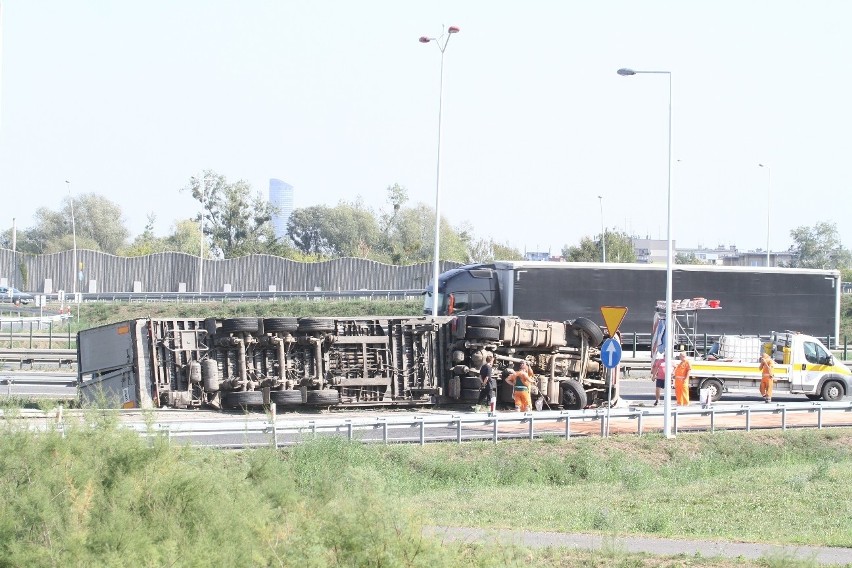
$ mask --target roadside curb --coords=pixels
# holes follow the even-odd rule
[[[665,538],[529,531],[501,529],[484,529],[464,527],[424,527],[424,533],[443,541],[456,542],[479,542],[490,543],[497,542],[535,548],[549,547],[598,550],[605,548],[635,553],[646,553],[669,556],[684,555],[690,556],[759,559],[763,558],[784,557],[830,565],[852,565],[852,548],[754,543]]]

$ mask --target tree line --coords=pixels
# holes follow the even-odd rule
[[[233,258],[250,254],[269,254],[300,261],[315,261],[346,257],[364,258],[390,264],[404,265],[432,260],[435,223],[435,209],[421,203],[410,204],[407,190],[399,184],[388,186],[385,209],[373,210],[358,198],[332,206],[318,205],[295,209],[289,218],[286,238],[276,238],[271,222],[276,208],[244,181],[229,182],[226,177],[206,169],[201,176],[191,177],[182,190],[199,202],[201,214],[174,223],[165,237],[155,234],[156,217],[150,213],[144,232],[132,238],[123,222],[121,207],[105,197],[92,193],[66,197],[58,210],[40,206],[35,213],[33,226],[17,231],[16,250],[23,253],[46,254],[72,249],[76,235],[76,248],[94,250],[122,256],[137,256],[168,251],[181,252],[213,258]],[[836,225],[828,222],[820,222],[811,227],[803,226],[790,231],[795,255],[790,267],[850,270],[844,277],[852,276],[852,252],[842,245]],[[443,216],[440,223],[440,259],[465,263],[523,259],[521,251],[490,238],[476,238],[468,222],[454,228]],[[568,262],[601,262],[605,242],[607,262],[636,262],[631,235],[621,231],[607,230],[602,234],[584,236],[577,245],[565,245],[560,252]],[[679,253],[674,260],[676,264],[701,264],[696,255]],[[0,235],[0,247],[12,249],[12,230],[8,229]]]

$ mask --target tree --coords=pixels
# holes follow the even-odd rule
[[[614,231],[606,231],[606,262],[625,263],[636,262],[636,255],[631,237],[624,232]],[[603,257],[602,242],[599,234],[597,240],[587,236],[583,238],[578,246],[571,246],[565,245],[562,250],[563,257],[569,262],[601,262]]]
[[[38,208],[35,213],[35,226],[19,232],[17,247],[19,251],[37,254],[47,254],[73,249],[75,231],[77,249],[87,249],[117,254],[125,244],[130,232],[125,227],[120,206],[102,196],[92,193],[75,196],[73,203],[73,223],[71,200],[70,196],[64,199],[62,208],[57,212],[45,207]]]
[[[142,234],[136,237],[132,243],[121,251],[123,256],[140,256],[164,252],[180,252],[197,256],[201,250],[201,244],[202,234],[197,220],[187,219],[177,221],[172,225],[170,234],[165,237],[157,237],[154,233],[154,224],[157,217],[151,212],[148,216],[148,222]],[[204,258],[211,258],[210,248],[205,242],[204,249]]]
[[[674,263],[684,265],[702,265],[707,263],[698,258],[692,251],[688,253],[677,253],[674,258]]]
[[[795,243],[793,248],[798,252],[791,263],[791,267],[826,269],[840,269],[852,267],[852,253],[842,246],[837,229],[836,224],[827,222],[820,222],[811,227],[802,226],[792,230],[790,234]]]
[[[255,253],[275,254],[281,251],[280,243],[276,242],[271,222],[274,207],[261,197],[259,192],[252,197],[250,184],[242,180],[230,184],[225,177],[210,170],[205,170],[201,177],[192,177],[183,191],[189,191],[202,207],[204,234],[209,237],[212,250],[216,256],[230,258]]]
[[[300,253],[318,258],[358,257],[363,258],[374,258],[380,254],[381,238],[378,222],[374,213],[358,200],[354,203],[342,202],[332,208],[324,205],[314,206],[294,210],[288,224],[288,235]]]
[[[468,254],[470,262],[488,262],[496,260],[523,260],[523,254],[517,249],[512,247],[508,244],[497,243],[493,238],[475,240],[470,245]]]

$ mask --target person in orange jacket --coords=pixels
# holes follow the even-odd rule
[[[525,361],[520,361],[518,370],[513,373],[506,379],[507,383],[513,385],[513,395],[516,411],[529,412],[532,408],[530,389],[533,383],[533,374]]]
[[[762,376],[760,387],[760,392],[766,403],[771,402],[774,381],[773,374],[774,362],[768,354],[764,352],[761,356],[760,364],[760,368]]]
[[[681,351],[679,355],[680,361],[674,370],[675,387],[677,403],[678,406],[685,406],[689,405],[689,387],[688,382],[691,369],[691,365],[686,356],[685,352]]]

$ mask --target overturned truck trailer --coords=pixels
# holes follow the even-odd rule
[[[476,402],[480,389],[479,369],[489,352],[495,357],[494,371],[498,378],[498,403],[512,404],[511,387],[503,381],[521,359],[527,361],[536,374],[534,396],[551,406],[577,409],[607,400],[617,401],[617,386],[602,369],[599,348],[604,335],[598,325],[584,318],[571,322],[540,322],[510,317],[474,315],[458,317],[384,317],[296,318],[288,317],[215,319],[136,319],[85,330],[78,333],[78,384],[82,402],[129,408],[232,408],[261,407],[274,402],[280,408],[378,406],[386,405],[417,406]]]

